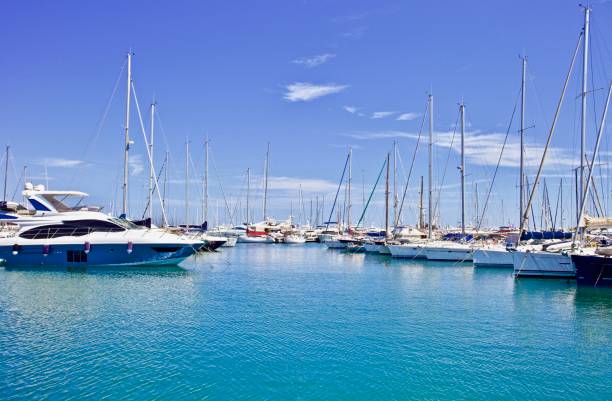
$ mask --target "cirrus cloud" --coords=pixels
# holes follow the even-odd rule
[[[305,57],[293,60],[292,63],[296,64],[301,65],[307,68],[313,68],[323,64],[336,57],[336,54],[326,53],[324,54],[317,55],[310,57]]]
[[[305,101],[309,101],[328,95],[338,93],[348,88],[348,85],[340,85],[332,83],[322,85],[303,82],[296,82],[286,86],[287,91],[284,96],[284,99],[291,102]]]

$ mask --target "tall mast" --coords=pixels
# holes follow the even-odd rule
[[[129,168],[129,150],[130,146],[129,131],[130,111],[131,89],[132,82],[131,67],[132,54],[130,50],[127,55],[127,89],[126,110],[126,114],[124,132],[125,136],[124,153],[124,165],[123,188],[122,211],[123,215],[127,216],[128,210],[128,190]]]
[[[398,210],[398,203],[397,180],[397,143],[398,142],[394,141],[394,145],[393,168],[393,209],[394,213],[393,214],[393,218],[394,226],[398,225],[398,218],[397,214]]]
[[[189,228],[189,141],[187,140],[185,144],[185,224],[186,228]]]
[[[247,173],[246,171],[247,177],[247,183],[246,202],[246,219],[245,223],[248,224],[250,223],[249,218],[249,208],[250,188],[250,168],[247,168]]]
[[[385,237],[387,238],[389,234],[389,204],[390,186],[389,182],[390,170],[390,155],[388,152],[387,156],[386,169],[386,176],[385,199]]]
[[[581,115],[581,133],[580,152],[579,195],[580,203],[582,203],[584,192],[584,164],[586,137],[587,101],[586,97],[588,88],[588,63],[589,41],[589,26],[590,8],[588,5],[584,7],[584,37],[583,48],[582,91],[581,98],[582,96]]]
[[[208,204],[209,200],[208,198],[209,194],[208,192],[209,174],[209,142],[208,137],[205,141],[205,163],[204,182],[204,186],[203,209],[203,221],[208,221]]]
[[[153,203],[154,181],[154,166],[152,162],[153,161],[154,141],[154,117],[156,104],[154,101],[151,105],[151,112],[150,131],[149,152],[151,163],[150,161],[149,178],[149,191],[148,195],[149,209],[149,217],[152,222],[153,216]]]
[[[525,198],[524,185],[525,178],[524,165],[524,143],[525,121],[525,100],[526,96],[525,93],[526,71],[527,60],[526,57],[522,57],[522,68],[521,91],[521,99],[520,122],[520,147],[519,190],[519,206],[520,218],[522,218],[524,211],[524,202]]]
[[[7,188],[8,172],[8,168],[9,152],[10,146],[8,145],[6,146],[5,157],[5,165],[4,180],[3,199],[6,203],[7,197]],[[25,175],[24,177],[24,183],[25,181]]]
[[[166,206],[167,187],[168,179],[169,159],[169,152],[170,151],[166,150],[165,155],[165,159],[164,163],[165,167],[164,172],[164,181],[163,194],[162,207],[164,211],[167,211]]]
[[[433,210],[433,177],[432,179],[433,171],[433,109],[434,101],[433,96],[431,93],[429,96],[429,133],[428,156],[428,239],[433,239],[432,230],[433,218],[432,214]]]
[[[419,224],[418,228],[423,230],[424,224],[424,216],[423,199],[424,195],[423,191],[424,185],[424,180],[422,175],[420,181],[419,203]]]
[[[264,172],[264,186],[263,207],[263,220],[265,221],[267,217],[267,196],[268,182],[269,160],[269,154],[270,144],[268,141],[267,148],[265,161]]]
[[[352,173],[352,147],[349,147],[349,155],[348,176],[348,180],[347,199],[348,197],[347,204],[347,228],[350,233],[351,227],[351,210],[352,206],[351,201],[351,195]]]
[[[465,236],[465,170],[464,147],[464,136],[465,114],[465,106],[462,102],[460,105],[461,135],[461,151],[460,164],[461,184],[461,230],[462,236]]]

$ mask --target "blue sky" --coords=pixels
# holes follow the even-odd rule
[[[436,183],[440,184],[461,99],[466,103],[468,130],[468,217],[473,218],[475,203],[473,183],[478,183],[479,207],[483,202],[520,85],[520,53],[529,57],[527,104],[528,135],[530,171],[533,175],[582,23],[582,12],[575,1],[453,2],[362,1],[118,2],[7,2],[1,12],[0,115],[3,140],[12,147],[9,187],[11,194],[24,164],[35,182],[45,182],[45,165],[51,188],[84,190],[92,195],[92,202],[109,208],[119,200],[126,76],[120,74],[128,48],[134,50],[133,77],[144,120],[148,121],[148,105],[156,98],[160,117],[157,127],[156,165],[160,168],[166,148],[170,153],[170,217],[182,215],[184,187],[184,143],[190,138],[193,163],[191,217],[199,217],[203,140],[208,135],[216,169],[211,168],[211,217],[219,204],[221,220],[225,214],[219,181],[232,209],[238,197],[244,198],[244,171],[250,166],[256,217],[261,216],[259,190],[266,144],[271,143],[270,215],[284,219],[292,208],[297,218],[300,184],[307,210],[311,198],[326,196],[326,214],[349,146],[354,146],[355,213],[360,214],[362,178],[369,192],[384,158],[396,139],[407,170],[429,91],[435,95],[436,159]],[[554,148],[547,173],[553,199],[561,176],[565,178],[565,216],[570,217],[571,169],[575,164],[579,123],[578,74],[574,74],[553,144]],[[517,220],[517,124],[512,128],[509,148],[494,188],[487,223],[494,224]],[[596,1],[593,5],[592,88],[603,88],[612,76],[612,2]],[[143,213],[147,175],[145,148],[134,107],[130,127],[135,144],[132,151],[130,210],[134,218]],[[458,222],[458,152],[451,150],[440,203],[440,219],[445,225]],[[598,89],[589,99],[589,144],[593,143],[605,93]],[[378,192],[367,223],[382,222],[382,194]],[[418,154],[412,187],[427,169],[424,147]],[[404,221],[414,223],[416,190],[409,190],[411,204]],[[105,109],[119,75],[119,86],[105,114]],[[609,152],[607,137],[601,146],[606,158]]]

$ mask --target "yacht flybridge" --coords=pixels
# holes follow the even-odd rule
[[[202,241],[191,239],[171,233],[161,229],[140,227],[127,220],[111,216],[100,212],[100,208],[84,206],[82,201],[87,197],[86,193],[74,191],[48,191],[42,186],[34,186],[27,184],[23,193],[33,209],[26,213],[23,208],[6,207],[0,214],[0,221],[7,222],[18,227],[0,238],[0,258],[7,266],[36,266],[147,265],[170,265],[179,263],[199,250],[203,245]]]

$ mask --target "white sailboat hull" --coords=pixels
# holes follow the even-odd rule
[[[419,258],[425,258],[422,245],[412,244],[403,244],[399,245],[386,245],[392,257],[397,258],[408,258],[412,259]]]
[[[473,261],[472,250],[469,246],[454,246],[451,245],[447,246],[424,246],[424,254],[428,260],[447,261],[468,262]]]
[[[507,251],[505,248],[481,248],[479,249],[475,249],[473,253],[473,262],[475,267],[512,268],[513,268],[513,261],[512,252]]]
[[[565,254],[540,251],[518,251],[512,252],[514,273],[518,277],[524,276],[539,277],[575,277],[575,269],[570,256]]]

